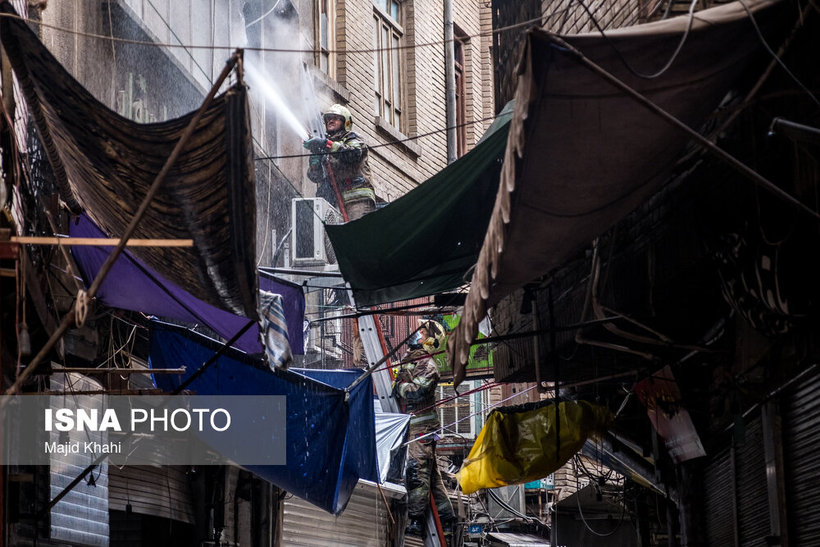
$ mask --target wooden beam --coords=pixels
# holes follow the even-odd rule
[[[118,238],[88,238],[54,237],[16,236],[11,236],[10,241],[14,243],[40,245],[94,246],[118,246],[121,240]],[[126,246],[141,247],[193,247],[193,239],[135,239],[131,238],[126,242]]]
[[[52,373],[59,373],[100,374],[106,373],[130,375],[131,374],[183,374],[187,371],[185,366],[178,368],[167,369],[133,368],[111,367],[104,368],[88,367],[52,367]]]

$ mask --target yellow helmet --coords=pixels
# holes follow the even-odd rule
[[[424,350],[431,354],[445,350],[445,329],[439,322],[432,320],[419,320],[420,328],[424,328],[427,332],[427,338],[421,343]]]
[[[345,131],[350,131],[352,128],[352,122],[353,124],[352,116],[350,112],[346,107],[339,104],[333,104],[323,115],[323,121],[327,124],[327,116],[341,116],[344,120],[344,127]]]

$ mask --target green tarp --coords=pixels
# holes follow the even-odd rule
[[[358,220],[342,225],[327,225],[326,229],[338,260],[340,271],[351,286],[357,306],[367,306],[431,295],[454,289],[470,281],[471,270],[477,259],[494,205],[508,132],[511,108],[507,106],[474,149],[396,201]]]

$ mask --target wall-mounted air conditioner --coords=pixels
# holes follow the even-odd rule
[[[324,224],[339,224],[343,222],[342,215],[325,200],[321,198],[293,198],[292,203],[291,220],[292,224],[291,235],[291,249],[294,265],[308,265],[331,264],[336,262],[331,245],[325,233]]]

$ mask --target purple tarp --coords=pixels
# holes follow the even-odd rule
[[[165,318],[206,325],[228,340],[247,323],[248,319],[219,309],[204,302],[168,281],[126,251],[116,262],[99,289],[97,297],[108,306],[136,311]],[[282,295],[290,345],[293,354],[304,354],[303,329],[305,303],[302,289],[298,285],[260,275],[259,289]],[[87,286],[91,284],[113,247],[74,246],[72,252]],[[70,237],[97,238],[108,237],[89,219],[83,215],[70,225]],[[233,346],[248,353],[262,353],[262,349],[257,328],[250,328]]]

